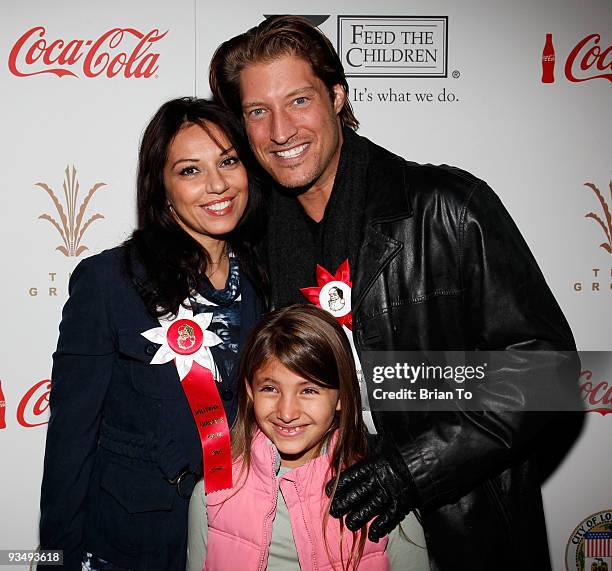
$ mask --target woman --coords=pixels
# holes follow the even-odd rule
[[[64,309],[57,350],[54,356],[49,422],[41,498],[41,547],[47,549],[64,549],[64,569],[185,569],[188,502],[195,483],[202,475],[203,448],[207,468],[215,466],[219,471],[204,479],[218,489],[231,485],[223,474],[223,457],[230,453],[228,431],[237,414],[235,370],[239,346],[261,313],[258,294],[264,281],[253,252],[260,195],[246,174],[257,170],[237,119],[218,106],[205,100],[186,98],[166,102],[158,111],[145,131],[140,148],[137,187],[139,227],[122,247],[109,250],[81,262],[72,274],[69,299]],[[205,448],[214,436],[215,448]],[[202,414],[216,411],[209,421]]]

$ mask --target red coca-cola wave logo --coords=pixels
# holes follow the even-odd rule
[[[579,42],[570,53],[566,61],[565,68],[565,74],[568,80],[574,82],[582,82],[598,78],[605,78],[612,82],[612,45],[603,50],[600,45],[601,37],[599,34],[591,34]]]
[[[612,383],[605,380],[593,380],[593,373],[589,370],[583,370],[580,375],[580,387],[581,395],[584,401],[587,412],[597,412],[605,415],[612,412]]]
[[[168,31],[162,33],[156,28],[145,34],[133,28],[112,28],[94,40],[74,39],[70,40],[58,39],[49,40],[46,36],[46,28],[39,25],[26,31],[16,42],[12,48],[9,56],[8,65],[10,72],[17,77],[26,77],[44,74],[50,74],[60,77],[68,76],[79,77],[79,71],[86,77],[91,78],[102,76],[110,78],[117,76],[128,78],[150,78],[158,71],[159,53],[152,50],[154,45],[165,37]]]
[[[566,59],[564,71],[566,77],[569,81],[578,83],[600,78],[607,79],[612,82],[612,45],[602,49],[600,34],[593,33],[580,40],[571,51]],[[552,39],[552,34],[548,33],[542,56],[542,83],[554,83],[555,51]]]
[[[48,423],[48,419],[45,414],[49,406],[49,395],[51,387],[51,381],[47,379],[38,382],[27,391],[22,398],[18,406],[17,413],[17,420],[20,425],[27,428],[40,426]]]

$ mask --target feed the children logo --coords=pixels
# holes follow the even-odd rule
[[[429,17],[415,16],[338,16],[338,51],[347,77],[447,77],[448,33],[448,17],[444,16]]]

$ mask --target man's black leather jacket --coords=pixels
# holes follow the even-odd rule
[[[454,167],[416,166],[370,143],[364,237],[353,282],[353,329],[357,350],[522,350],[567,351],[576,349],[571,331],[528,247],[500,200],[484,182]],[[549,412],[497,412],[494,396],[485,412],[437,412],[431,413],[373,412],[378,431],[394,438],[410,471],[419,494],[432,569],[550,569],[540,486],[534,459],[534,443],[544,435],[552,416]],[[522,373],[519,361],[496,388],[499,399],[527,399],[515,382]],[[577,376],[577,360],[564,356],[570,374],[559,381],[573,383]]]

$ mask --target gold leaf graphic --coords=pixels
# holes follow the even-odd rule
[[[100,219],[104,219],[104,216],[102,214],[96,213],[86,221],[86,222],[81,230],[77,240],[77,245],[79,244],[82,237],[86,230],[90,225],[92,223],[96,220]]]
[[[596,186],[592,183],[585,183],[585,185],[593,190],[599,200],[605,215],[606,220],[608,229],[607,234],[609,238],[612,234],[612,215],[607,204],[605,199],[602,194]],[[611,194],[612,198],[612,180],[610,186]]]
[[[80,227],[90,201],[97,190],[107,184],[103,182],[95,183],[90,189],[87,195],[77,211],[77,207],[80,185],[77,176],[76,167],[68,165],[64,172],[65,178],[62,184],[64,203],[64,206],[51,188],[46,183],[36,183],[35,185],[44,190],[50,197],[61,221],[61,225],[50,215],[46,213],[38,217],[49,221],[59,232],[64,244],[55,248],[66,256],[78,256],[89,248],[80,244],[86,230],[94,221],[105,218],[100,212],[93,215]]]
[[[594,212],[590,212],[585,215],[585,218],[589,218],[595,221],[602,229],[608,241],[601,244],[599,246],[612,255],[612,216],[606,200],[601,192],[594,183],[587,182],[584,185],[591,189],[595,194],[598,199],[603,211],[605,222],[599,215]],[[611,196],[612,198],[612,181],[610,181],[610,186]]]
[[[593,212],[589,212],[589,213],[585,215],[585,218],[590,218],[596,221],[602,228],[607,237],[609,237],[608,235],[608,231],[603,221],[597,214]]]
[[[67,166],[65,173],[66,178],[63,183],[62,186],[64,192],[64,196],[65,202],[67,206],[68,216],[68,230],[69,228],[68,239],[69,243],[72,243],[72,236],[70,230],[73,226],[72,206],[68,188],[67,183],[69,184],[69,170]]]
[[[51,188],[44,183],[37,183],[34,185],[46,191],[51,198],[53,202],[60,217],[63,227],[63,231],[59,231],[66,246],[68,246],[69,230],[68,221],[63,208],[61,204]]]
[[[67,239],[63,230],[55,219],[48,214],[44,213],[37,218],[42,219],[49,221],[56,229],[57,229],[65,244],[67,247]]]
[[[100,214],[96,214],[91,218],[87,222],[83,227],[82,231],[80,231],[81,223],[87,207],[91,199],[97,190],[102,187],[107,185],[105,183],[101,182],[95,184],[89,191],[79,210],[76,220],[75,235],[78,236],[76,242],[76,246],[78,246],[85,230],[91,223],[95,219],[99,219],[104,217]]]

